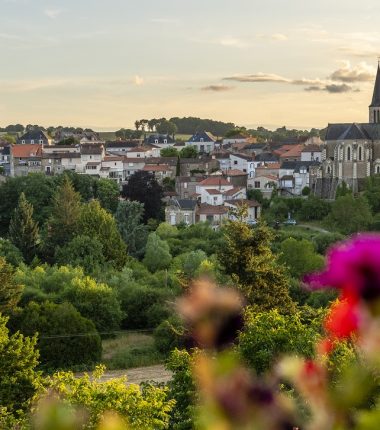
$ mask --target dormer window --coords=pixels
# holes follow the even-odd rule
[[[164,139],[164,144],[167,144],[167,139]]]
[[[34,144],[34,140],[31,140],[31,144]]]
[[[204,142],[204,138],[200,138],[200,142]]]
[[[25,144],[25,140],[22,140],[22,144]]]
[[[155,144],[158,144],[158,139],[155,139]]]

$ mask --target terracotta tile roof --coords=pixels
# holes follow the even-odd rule
[[[280,154],[280,158],[295,157],[300,157],[301,154],[304,147],[304,145],[284,145],[286,146],[290,146],[292,147]]]
[[[20,144],[16,145],[12,145],[12,153],[13,157],[20,158],[41,157],[42,155],[42,144]]]
[[[218,195],[222,194],[219,190],[213,189],[207,189],[205,190],[208,194],[213,195]]]
[[[122,161],[122,157],[116,156],[105,156],[103,161],[107,162],[116,161]]]
[[[101,162],[89,162],[85,165],[88,166],[97,166],[101,164]]]
[[[242,171],[243,170],[235,169],[230,169],[232,170],[228,170],[225,172],[226,176],[247,176],[247,173]]]
[[[267,174],[263,174],[256,176],[256,178],[255,179],[260,177],[264,177],[274,181],[277,181],[278,179],[278,177],[273,175]]]
[[[198,215],[222,215],[227,213],[229,209],[224,206],[216,206],[210,205],[206,203],[202,203],[198,208],[197,211]]]
[[[199,185],[206,186],[214,186],[231,185],[231,183],[225,179],[217,176],[218,177],[210,177],[206,179],[199,183]]]
[[[244,189],[243,187],[238,187],[234,188],[230,190],[224,192],[223,194],[226,196],[232,196],[236,194]]]

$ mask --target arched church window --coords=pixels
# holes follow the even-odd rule
[[[331,168],[329,165],[327,168],[327,173],[330,174],[331,174]]]
[[[358,157],[359,161],[362,161],[362,148],[360,145],[359,150]]]
[[[350,161],[351,159],[351,149],[349,146],[347,149],[347,161]]]
[[[380,166],[377,166],[376,169],[376,173],[379,174],[380,174]]]

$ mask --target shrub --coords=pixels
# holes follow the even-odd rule
[[[19,330],[26,335],[33,335],[38,333],[38,348],[40,352],[40,356],[41,364],[46,368],[65,368],[77,365],[90,365],[100,360],[101,354],[101,340],[92,322],[81,316],[79,312],[70,304],[66,303],[58,305],[50,302],[39,304],[31,302],[21,311],[14,317],[11,323],[12,327]]]

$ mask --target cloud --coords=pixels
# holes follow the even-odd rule
[[[217,84],[219,85],[209,85],[201,88],[202,91],[219,92],[225,92],[234,89],[234,87],[221,84]]]
[[[277,41],[287,41],[289,37],[281,33],[266,34],[260,33],[262,34],[258,34],[255,36],[259,39],[267,39]]]
[[[219,40],[219,44],[226,47],[232,47],[243,48],[248,46],[248,44],[244,41],[242,39],[230,37],[225,37]]]
[[[329,93],[335,94],[351,92],[356,92],[360,90],[356,89],[355,89],[350,86],[351,85],[344,84],[326,84],[328,85],[320,86],[312,86],[305,88],[305,91],[311,91],[309,92],[316,91],[325,91]]]
[[[51,19],[54,19],[58,17],[62,12],[62,10],[60,9],[52,9],[48,8],[50,9],[45,9],[43,12],[45,15]]]
[[[339,81],[348,83],[363,82],[372,82],[375,76],[375,69],[371,66],[364,62],[360,63],[356,67],[351,67],[350,62],[345,62],[342,68],[335,71],[330,75],[330,79],[334,81]]]
[[[299,86],[303,86],[305,91],[323,91],[334,94],[360,91],[349,84],[351,83],[372,81],[373,77],[372,71],[364,62],[353,68],[346,62],[343,67],[333,72],[328,78],[324,79],[317,78],[315,79],[306,78],[294,79],[287,78],[277,74],[260,73],[243,75],[237,75],[223,78],[223,80],[244,83],[269,83],[267,82]]]
[[[134,78],[134,84],[137,86],[142,86],[144,83],[144,78],[138,75],[137,74]]]

